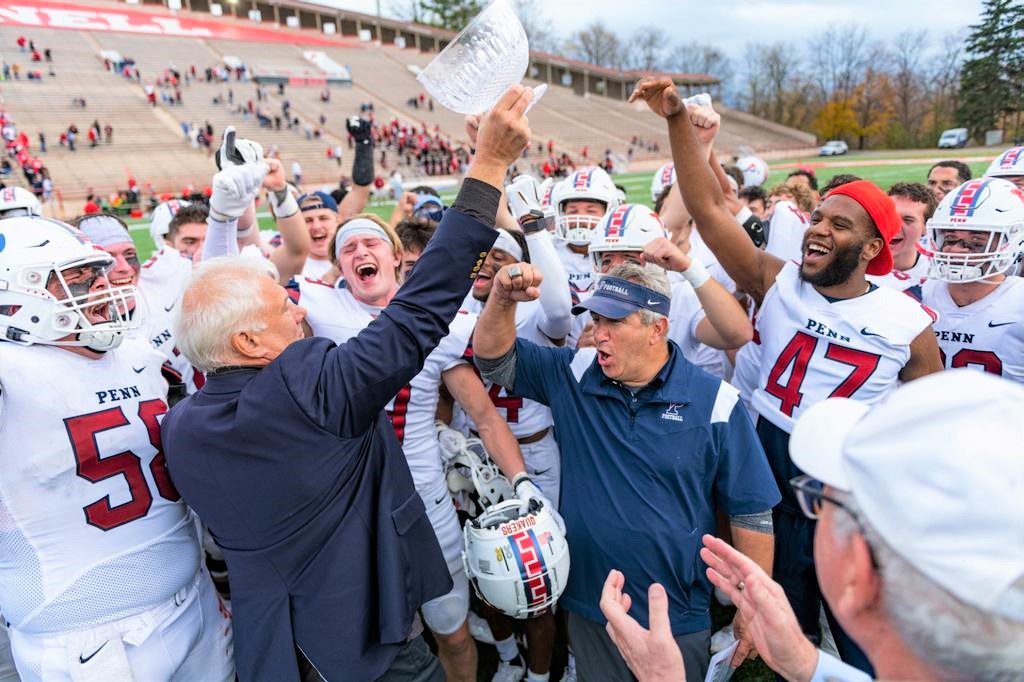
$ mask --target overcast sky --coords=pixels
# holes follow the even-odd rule
[[[619,29],[625,37],[640,26],[656,24],[667,30],[676,25],[678,38],[713,44],[734,57],[740,57],[747,42],[801,41],[829,23],[855,22],[867,26],[874,37],[884,40],[908,29],[927,29],[934,44],[938,44],[943,35],[977,22],[982,0],[727,0],[555,0],[548,2],[538,2],[558,34],[565,37],[596,19]],[[313,0],[321,4],[375,14],[378,2],[374,0]],[[390,15],[396,0],[378,0],[382,13]]]

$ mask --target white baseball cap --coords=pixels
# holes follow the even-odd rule
[[[976,609],[1024,622],[1024,414],[1024,386],[968,368],[933,374],[898,388],[886,401],[873,407],[845,398],[829,399],[808,408],[796,423],[789,442],[792,459],[804,472],[833,488],[852,494],[865,518],[891,548],[936,583]]]

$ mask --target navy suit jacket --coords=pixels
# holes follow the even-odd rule
[[[374,680],[386,671],[409,634],[414,615],[422,603],[451,590],[450,575],[399,444],[382,408],[421,370],[426,358],[447,332],[497,232],[456,209],[449,209],[407,283],[380,316],[355,338],[340,346],[320,337],[296,341],[268,366],[213,374],[200,391],[172,408],[161,428],[166,460],[175,486],[208,527],[225,554],[231,581],[236,665],[241,680],[298,681],[296,645],[327,680]]]

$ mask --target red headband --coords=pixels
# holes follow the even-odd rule
[[[869,264],[866,272],[870,275],[886,275],[893,269],[893,260],[889,243],[901,229],[902,223],[896,211],[894,201],[872,182],[861,180],[844,184],[830,191],[827,196],[842,195],[853,199],[866,211],[874,223],[883,241],[883,248]]]

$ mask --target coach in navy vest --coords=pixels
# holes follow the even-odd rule
[[[324,338],[301,338],[302,311],[254,259],[217,259],[201,266],[182,300],[179,343],[193,365],[209,373],[204,389],[174,407],[160,429],[173,484],[208,527],[226,557],[231,582],[237,670],[241,680],[294,681],[300,677],[297,649],[326,680],[373,680],[391,671],[388,679],[404,679],[398,669],[416,669],[409,650],[436,666],[420,639],[408,640],[419,605],[451,590],[449,573],[399,444],[382,409],[417,374],[452,322],[497,234],[493,228],[505,172],[530,140],[524,112],[533,92],[516,85],[480,121],[476,153],[465,182],[407,283],[370,326],[341,347]]]

